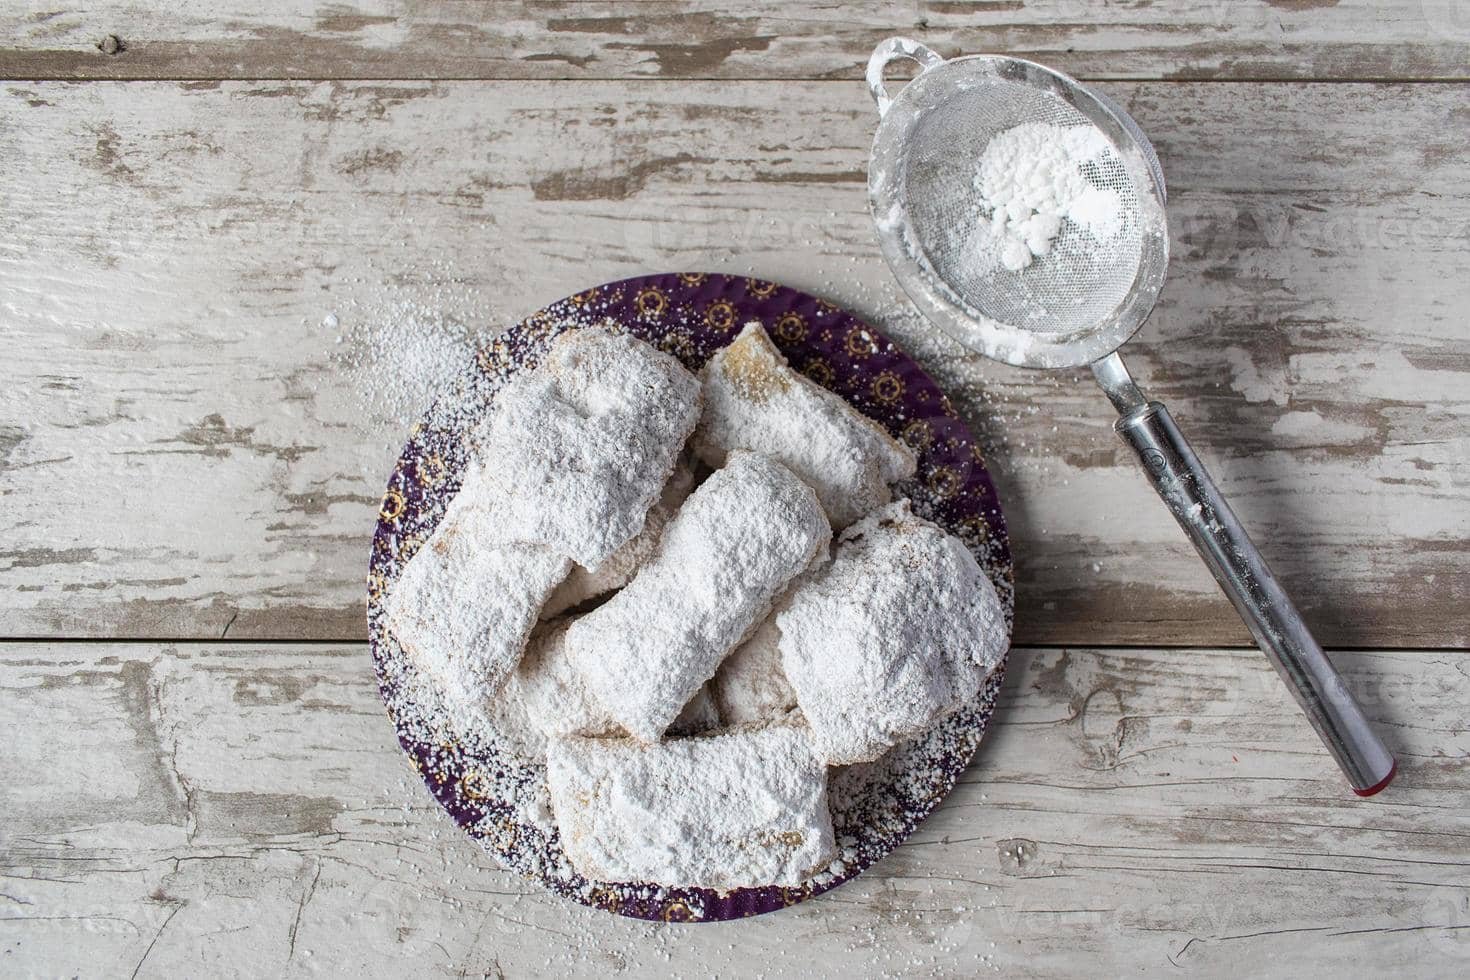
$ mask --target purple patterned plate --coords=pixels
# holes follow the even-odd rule
[[[829,785],[841,859],[801,888],[766,887],[726,892],[588,881],[576,873],[564,856],[547,806],[543,764],[518,754],[495,734],[455,731],[432,693],[407,669],[401,649],[383,627],[381,604],[405,561],[434,529],[466,466],[465,434],[488,410],[503,379],[536,363],[550,339],[569,326],[611,320],[697,369],[751,320],[759,320],[793,365],[879,422],[919,453],[918,473],[901,491],[912,499],[916,510],[963,538],[990,575],[1010,616],[1013,600],[1011,561],[998,497],[973,437],[934,382],[889,340],[856,318],[820,299],[767,281],[721,274],[683,273],[639,277],[599,286],[552,304],[497,338],[415,427],[388,483],[373,543],[368,584],[369,636],[381,692],[404,748],[433,795],[463,829],[509,867],[564,897],[641,920],[716,921],[755,915],[795,904],[847,881],[895,848],[944,797],[974,755],[994,707],[1004,670],[1004,662],[974,701],[876,762],[833,769]]]

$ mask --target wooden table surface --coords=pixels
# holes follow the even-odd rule
[[[0,687],[0,974],[9,976],[424,975],[686,976],[1255,974],[1463,976],[1470,967],[1470,733],[1470,428],[1470,4],[1463,0],[819,3],[224,1],[183,5],[101,0],[84,13],[40,0],[0,7]],[[427,390],[374,388],[388,329],[421,331],[448,351],[585,285],[638,273],[687,268],[757,274],[817,293],[872,319],[935,374],[979,433],[1001,489],[1018,561],[1017,645],[994,729],[952,798],[895,855],[832,895],[749,923],[656,927],[570,907],[492,866],[417,786],[375,693],[362,612],[367,545],[390,463]],[[889,277],[866,212],[865,163],[875,119],[860,73],[873,43],[899,32],[941,50],[1018,52],[1100,83],[1154,136],[1169,182],[1174,262],[1159,310],[1127,350],[1136,374],[1174,412],[1402,763],[1398,781],[1380,797],[1357,801],[1113,434],[1106,399],[1079,373],[1026,373],[983,362],[923,326]]]

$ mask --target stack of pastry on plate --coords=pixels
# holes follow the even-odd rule
[[[796,884],[825,870],[836,854],[827,800],[827,767],[875,759],[974,697],[1009,641],[1000,603],[985,574],[962,542],[892,498],[891,485],[914,474],[913,453],[839,397],[794,372],[754,322],[694,376],[671,357],[630,336],[599,327],[563,332],[538,366],[509,380],[474,438],[475,460],[433,535],[405,566],[386,603],[387,621],[413,668],[431,683],[458,725],[491,727],[545,763],[562,846],[575,868],[590,880],[717,888]]]

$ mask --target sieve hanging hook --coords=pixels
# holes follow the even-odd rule
[[[889,64],[897,60],[911,60],[920,64],[920,72],[944,63],[942,56],[921,43],[907,38],[893,37],[881,42],[870,57],[866,71],[866,81],[881,118],[893,101],[885,89],[884,73]]]

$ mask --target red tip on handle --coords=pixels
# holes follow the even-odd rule
[[[1374,785],[1364,789],[1353,788],[1353,792],[1360,797],[1369,797],[1378,793],[1388,786],[1395,776],[1397,772],[1397,761],[1394,760],[1389,771],[1385,777]]]

